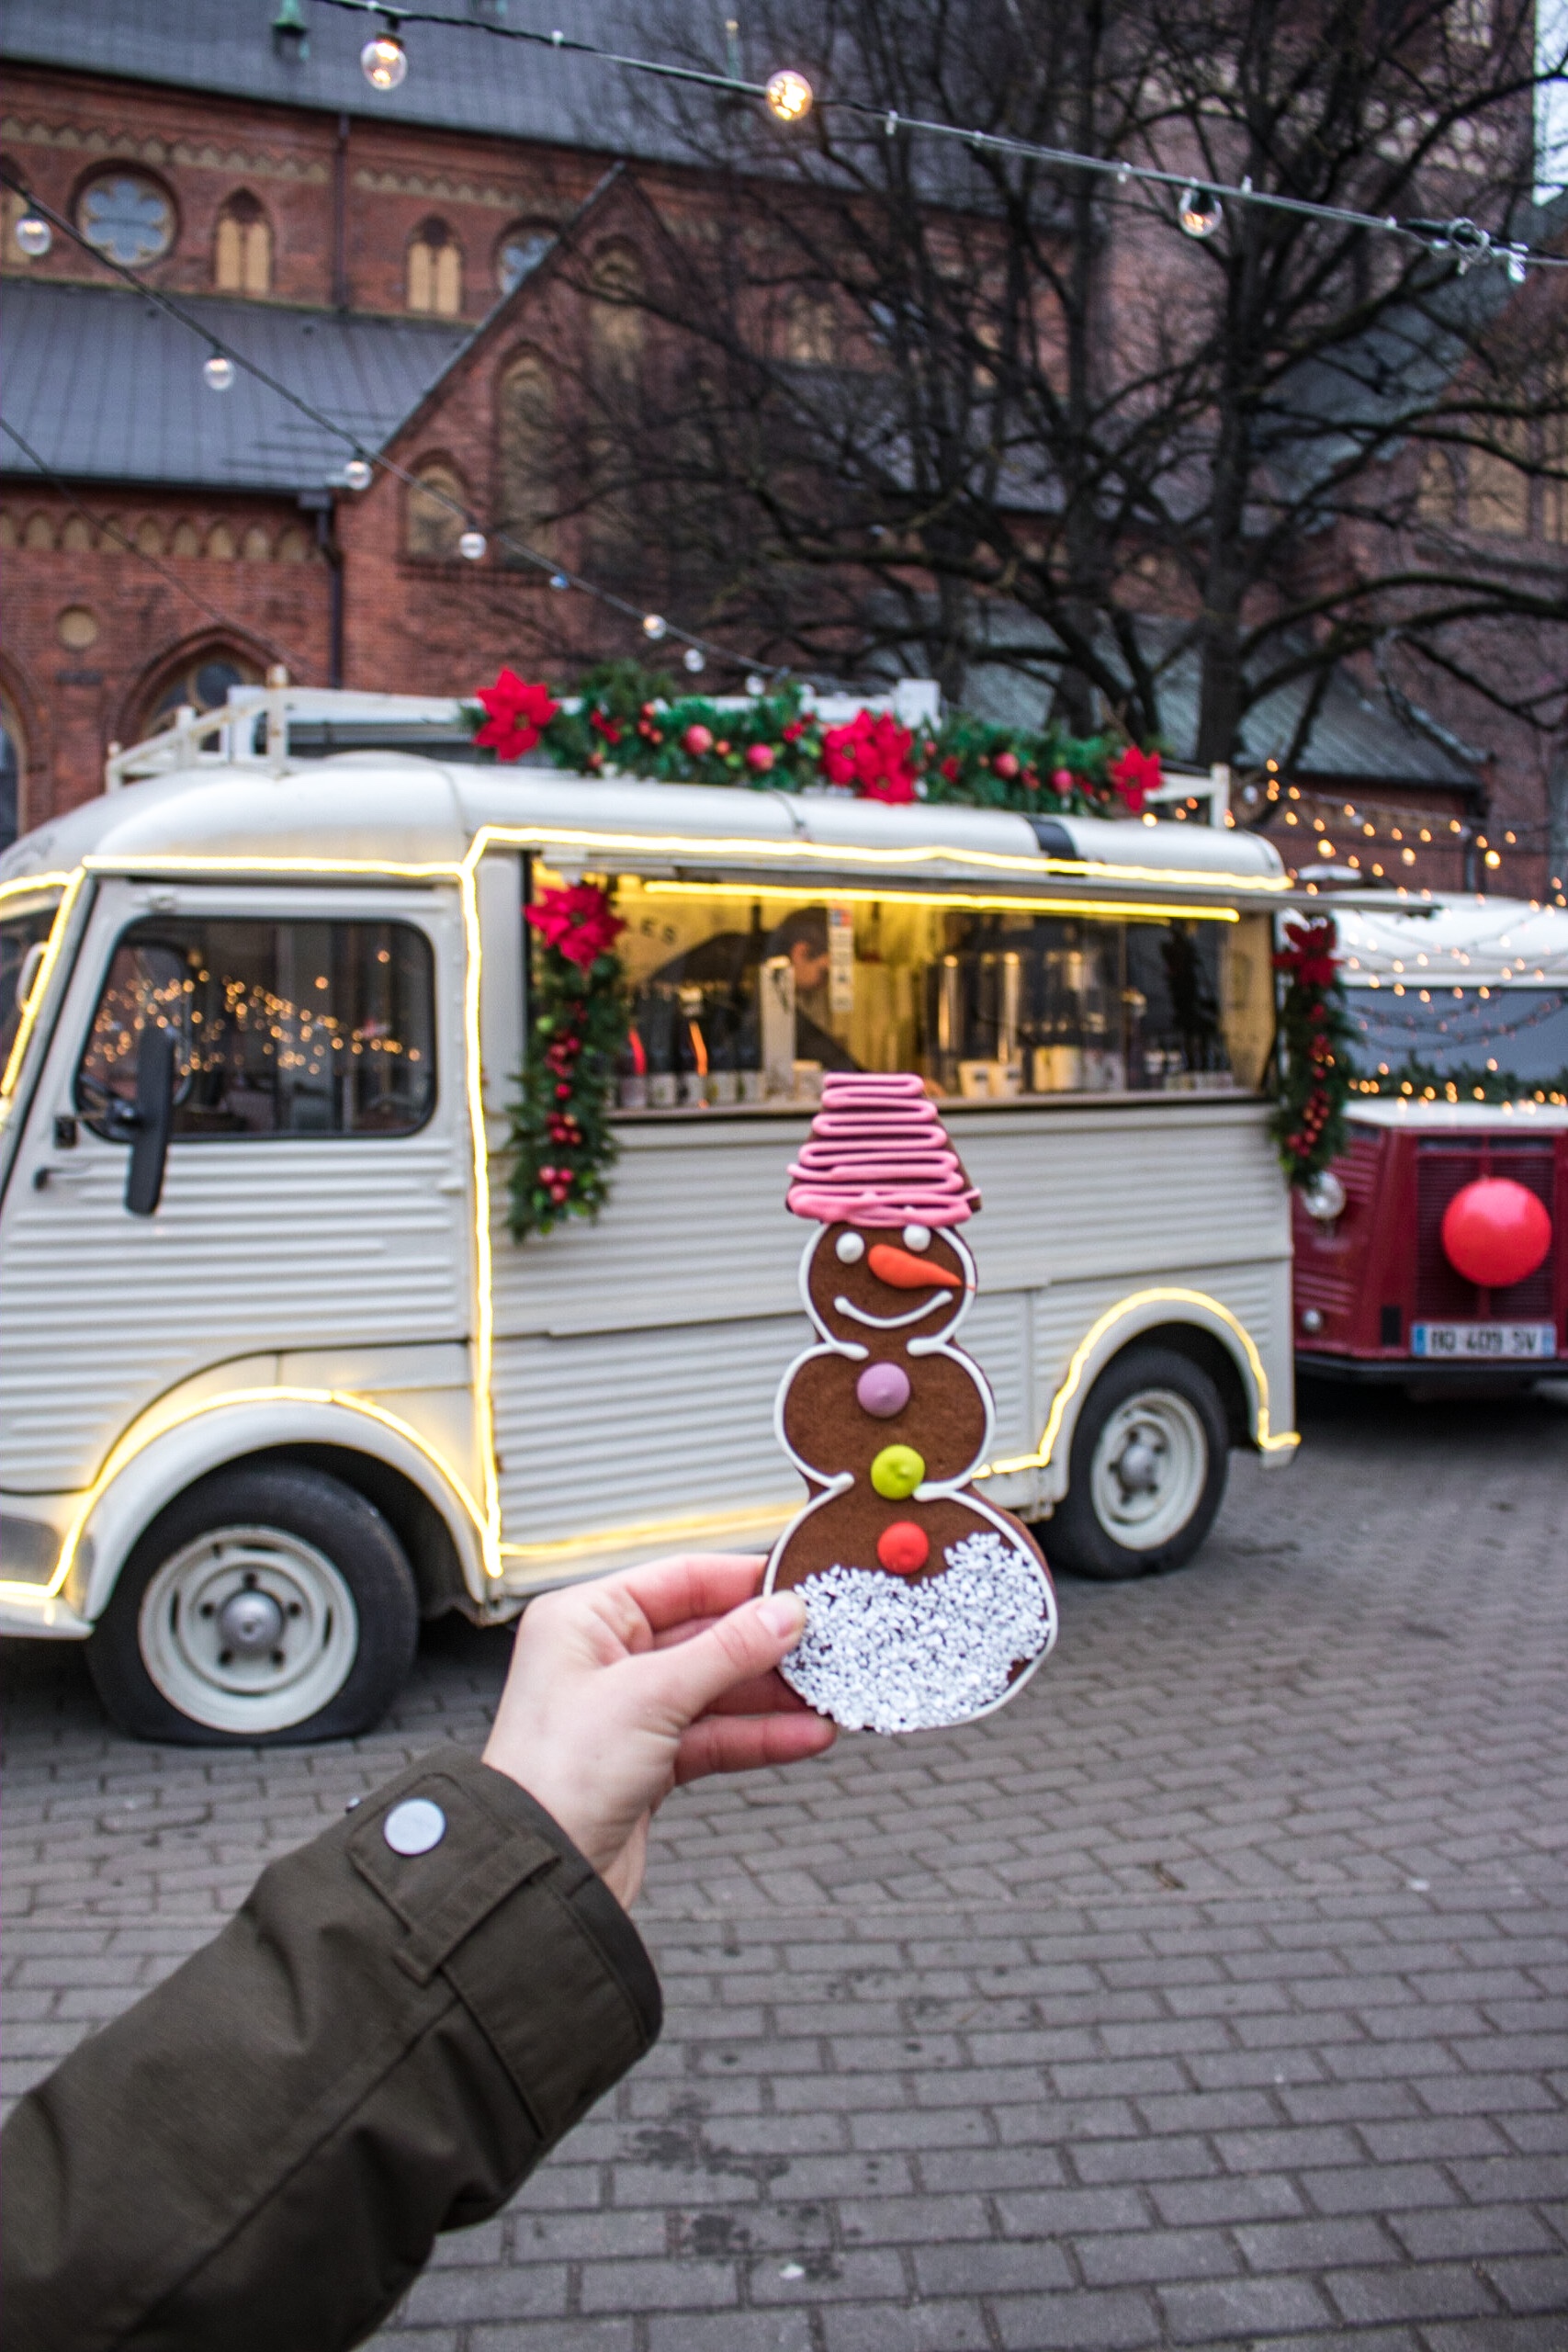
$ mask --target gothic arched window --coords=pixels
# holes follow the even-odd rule
[[[247,191],[240,190],[228,199],[219,215],[214,247],[214,283],[219,290],[257,296],[270,293],[272,284],[273,240],[271,226],[259,201]]]
[[[411,241],[407,255],[407,308],[412,312],[449,317],[460,316],[462,305],[462,250],[446,222],[434,218],[423,222]]]
[[[542,552],[550,552],[548,517],[554,505],[554,385],[544,362],[536,353],[526,351],[515,355],[506,365],[499,382],[497,400],[501,518],[502,525]],[[519,565],[525,559],[503,550],[502,560]]]
[[[415,467],[415,481],[407,496],[405,549],[410,558],[426,560],[448,560],[457,557],[458,540],[466,526],[467,489],[456,469],[445,460],[432,458]]]

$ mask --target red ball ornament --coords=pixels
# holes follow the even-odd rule
[[[700,723],[694,723],[685,729],[682,740],[684,748],[688,754],[694,757],[702,757],[713,749],[714,738],[710,729]]]
[[[893,1573],[907,1576],[917,1574],[926,1565],[930,1555],[930,1542],[923,1529],[911,1521],[897,1521],[889,1524],[878,1537],[876,1546],[877,1557],[882,1566]]]
[[[746,755],[748,764],[757,773],[765,773],[771,770],[775,761],[775,752],[771,745],[756,743],[749,747]]]
[[[1073,790],[1076,779],[1072,771],[1064,766],[1053,771],[1050,780],[1052,788],[1059,794],[1067,794]]]
[[[1528,1278],[1542,1265],[1552,1242],[1551,1216],[1539,1197],[1514,1180],[1495,1177],[1477,1180],[1463,1187],[1450,1202],[1441,1221],[1441,1243],[1451,1264],[1463,1278],[1483,1288],[1506,1288]]]
[[[997,775],[1010,782],[1020,774],[1021,762],[1012,751],[1005,750],[997,754],[991,763]]]

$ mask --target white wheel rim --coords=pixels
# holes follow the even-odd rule
[[[360,1645],[357,1611],[348,1586],[331,1559],[302,1539],[271,1527],[237,1525],[207,1532],[163,1562],[145,1589],[139,1615],[139,1643],[147,1673],[163,1696],[184,1715],[205,1727],[231,1734],[258,1736],[292,1727],[312,1717],[343,1688]]]
[[[1200,1505],[1209,1473],[1209,1441],[1203,1422],[1192,1405],[1177,1392],[1155,1388],[1128,1398],[1110,1416],[1096,1444],[1090,1473],[1091,1498],[1098,1522],[1122,1547],[1135,1552],[1152,1551],[1179,1534]]]

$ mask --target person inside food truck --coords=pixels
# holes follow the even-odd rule
[[[795,1057],[798,1061],[819,1064],[824,1070],[856,1071],[862,1065],[816,1015],[827,1013],[827,982],[829,967],[829,922],[827,908],[818,905],[797,909],[774,927],[765,942],[765,958],[787,957],[793,969],[795,988]],[[749,1030],[742,1029],[742,1046],[752,1042]],[[754,1006],[749,1018],[753,1026],[760,1017]]]
[[[547,2153],[653,2043],[662,2021],[659,1980],[626,1912],[641,1885],[652,1814],[677,1785],[710,1773],[794,1762],[830,1747],[835,1727],[789,1691],[774,1669],[803,1633],[806,1609],[795,1593],[756,1598],[763,1564],[756,1556],[693,1555],[543,1596],[526,1609],[483,1760],[453,1747],[438,1749],[362,1801],[310,1844],[268,1866],[228,1927],[133,2007],[87,2040],[20,2102],[6,2126],[0,2265],[6,2344],[33,2352],[342,2352],[377,2329],[427,2259],[436,2233],[474,2224],[500,2209]]]

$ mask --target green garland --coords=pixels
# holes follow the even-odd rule
[[[937,725],[906,729],[890,716],[863,710],[846,726],[825,725],[795,684],[726,709],[705,696],[679,693],[670,675],[622,660],[589,670],[569,711],[544,684],[527,683],[508,668],[464,710],[479,744],[504,763],[539,749],[555,766],[577,774],[617,773],[652,780],[793,791],[827,784],[874,799],[1001,808],[1025,814],[1121,816],[1141,813],[1145,793],[1160,782],[1159,756],[1110,733],[1077,740],[1059,731],[993,725],[964,712],[951,712]]]
[[[1279,1025],[1279,1072],[1277,1103],[1270,1125],[1284,1170],[1292,1185],[1304,1186],[1346,1149],[1348,1139],[1344,1113],[1349,1091],[1349,1043],[1352,1034],[1334,956],[1338,933],[1331,916],[1308,923],[1295,921],[1286,925],[1285,944],[1273,957],[1275,968],[1289,975]]]
[[[1530,1101],[1559,1105],[1568,1104],[1568,1068],[1540,1080],[1527,1080],[1507,1070],[1496,1070],[1472,1064],[1458,1064],[1444,1068],[1412,1057],[1387,1075],[1352,1079],[1349,1091],[1364,1097],[1387,1099],[1416,1098],[1481,1102],[1494,1106]]]
[[[621,961],[612,944],[624,926],[612,911],[607,893],[590,883],[547,890],[525,912],[536,935],[530,969],[531,1023],[519,1094],[510,1112],[510,1232],[519,1243],[573,1216],[595,1218],[609,1194],[608,1178],[619,1148],[608,1116],[614,1102],[617,1062],[626,1040],[630,1015]]]

